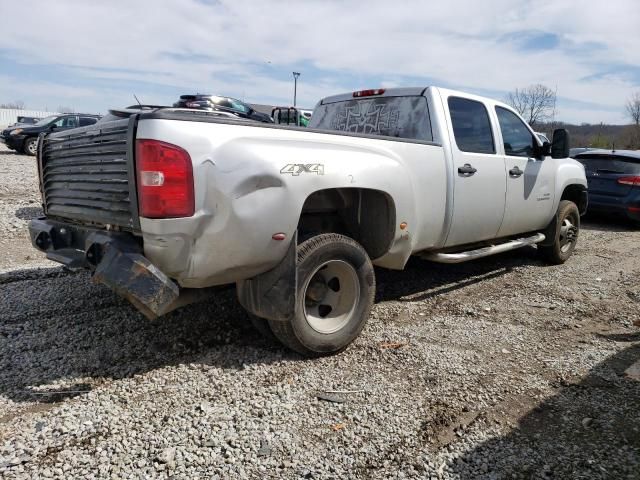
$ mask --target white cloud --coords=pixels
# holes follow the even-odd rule
[[[2,48],[22,64],[74,66],[67,81],[59,80],[55,95],[64,95],[65,89],[79,85],[77,104],[85,102],[87,89],[104,95],[101,105],[108,107],[107,100],[131,101],[129,82],[144,82],[184,91],[209,91],[244,97],[251,101],[290,103],[292,87],[290,69],[303,69],[298,94],[301,104],[312,105],[322,96],[372,85],[380,79],[387,85],[407,85],[407,78],[431,78],[442,84],[464,89],[504,92],[536,82],[558,89],[558,96],[601,106],[587,110],[559,106],[559,117],[567,121],[624,122],[624,101],[638,85],[638,75],[612,74],[596,77],[610,65],[640,65],[640,37],[636,34],[640,11],[636,0],[593,1],[578,3],[566,0],[513,1],[509,0],[429,2],[414,0],[401,2],[271,1],[224,0],[210,4],[194,1],[113,0],[109,2],[88,2],[76,0],[43,1],[37,2],[13,2],[3,7],[4,18],[29,18],[29,29],[19,22],[4,23]],[[558,34],[559,46],[543,51],[517,49],[516,40],[521,31],[537,31]],[[97,79],[110,82],[107,94],[95,85]],[[27,99],[30,92],[25,84],[19,97]],[[11,92],[20,93],[21,82],[13,86]],[[166,104],[174,98],[158,99]],[[9,95],[3,86],[0,95]]]

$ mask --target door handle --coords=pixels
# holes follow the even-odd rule
[[[458,167],[458,173],[462,174],[466,176],[470,176],[476,173],[477,169],[468,164],[468,163],[461,167]]]
[[[514,166],[510,171],[509,169],[509,174],[510,176],[515,178],[519,177],[524,173],[518,166]]]

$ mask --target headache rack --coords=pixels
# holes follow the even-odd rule
[[[42,136],[40,140],[38,160],[39,164],[44,211],[47,216],[72,220],[80,223],[118,229],[131,230],[139,228],[132,147],[134,142],[136,115],[126,119],[96,124],[91,126]]]

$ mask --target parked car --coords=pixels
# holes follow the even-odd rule
[[[39,134],[47,132],[65,130],[95,124],[101,116],[88,114],[62,114],[60,115],[52,115],[41,120],[32,125],[22,125],[10,127],[2,131],[0,135],[0,141],[4,143],[11,149],[30,155],[36,155],[38,138]]]
[[[588,147],[576,147],[570,149],[570,153],[569,154],[570,158],[575,158],[577,155],[588,151],[595,150],[594,148]]]
[[[18,116],[17,119],[16,123],[13,125],[18,125],[27,124],[31,125],[37,123],[41,118],[36,117],[24,116]]]
[[[177,108],[186,108],[211,111],[218,110],[228,112],[236,115],[239,117],[267,123],[273,123],[273,119],[269,115],[257,111],[247,104],[239,100],[229,97],[210,95],[197,94],[193,95],[181,95],[179,101],[172,105]]]
[[[584,165],[589,188],[589,208],[594,211],[617,215],[625,217],[636,222],[640,222],[640,151],[622,150],[599,150],[593,149],[576,155],[575,159]]]
[[[375,266],[402,270],[412,254],[437,262],[459,263],[535,244],[545,260],[559,265],[571,256],[579,235],[580,217],[587,207],[585,168],[568,157],[569,139],[565,129],[555,130],[552,145],[543,145],[533,131],[510,106],[490,99],[435,87],[366,90],[325,98],[316,106],[308,130],[226,118],[198,110],[156,109],[67,132],[52,132],[42,139],[41,170],[44,217],[29,222],[32,245],[66,267],[91,269],[93,282],[104,283],[129,300],[149,318],[155,318],[200,296],[215,295],[206,288],[236,282],[238,297],[258,328],[303,355],[316,356],[342,351],[357,337],[367,321],[375,293]],[[72,161],[80,150],[88,152],[81,164]]]
[[[307,110],[299,109],[295,107],[273,107],[271,116],[275,124],[307,127],[311,118],[312,110]]]

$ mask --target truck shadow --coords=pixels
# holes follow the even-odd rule
[[[42,207],[38,206],[32,206],[30,207],[23,207],[16,209],[15,214],[16,217],[22,220],[30,220],[42,216],[43,212]]]
[[[547,266],[539,258],[534,248],[523,248],[514,251],[461,264],[442,264],[428,261],[415,257],[411,258],[403,271],[396,271],[381,269],[376,269],[377,290],[376,302],[401,299],[405,297],[411,297],[410,301],[418,301],[427,299],[507,274],[516,267],[535,264],[534,265]]]
[[[447,470],[457,478],[497,479],[518,478],[554,478],[571,479],[640,478],[640,379],[632,379],[624,374],[626,369],[640,361],[640,344],[634,344],[600,363],[578,382],[562,382],[558,393],[541,404],[529,398],[530,410],[520,418],[516,427],[508,435],[494,437],[480,444],[448,463]],[[482,414],[477,417],[487,424],[492,424],[495,411]]]
[[[61,268],[16,270],[0,276],[0,395],[17,402],[51,403],[86,393],[107,379],[120,379],[169,365],[189,363],[200,363],[226,369],[241,369],[244,364],[267,363],[299,358],[284,349],[263,339],[253,329],[235,297],[235,288],[222,288],[211,300],[182,308],[156,321],[148,321],[130,305],[104,286],[92,284],[88,272],[67,273]]]
[[[299,356],[264,338],[253,329],[239,304],[233,287],[220,288],[210,300],[179,309],[156,321],[148,321],[127,302],[105,287],[91,283],[89,272],[70,272],[57,268],[17,270],[0,275],[0,395],[17,402],[53,403],[86,393],[107,379],[122,379],[169,365],[196,363],[227,369],[239,369],[248,364],[301,360]],[[411,261],[406,272],[378,271],[378,302],[418,292],[425,298],[503,274],[513,267],[535,261],[535,251],[524,253],[507,255],[462,265],[438,265],[416,259]]]
[[[58,268],[16,270],[0,276],[0,394],[14,401],[48,403],[83,394],[106,379],[120,379],[169,365],[188,363],[201,363],[227,369],[240,369],[246,364],[266,364],[302,358],[258,334],[250,324],[246,314],[238,303],[234,287],[220,288],[212,298],[204,302],[184,307],[156,321],[148,321],[127,302],[104,286],[92,284],[88,272],[71,273]],[[404,272],[377,269],[377,303],[412,296],[411,301],[430,298],[503,275],[520,265],[543,264],[532,247],[460,265],[444,265],[412,258]]]
[[[640,223],[634,222],[621,216],[609,215],[602,213],[595,213],[591,212],[581,219],[581,227],[588,230],[599,231],[628,232],[632,232],[640,230]]]

